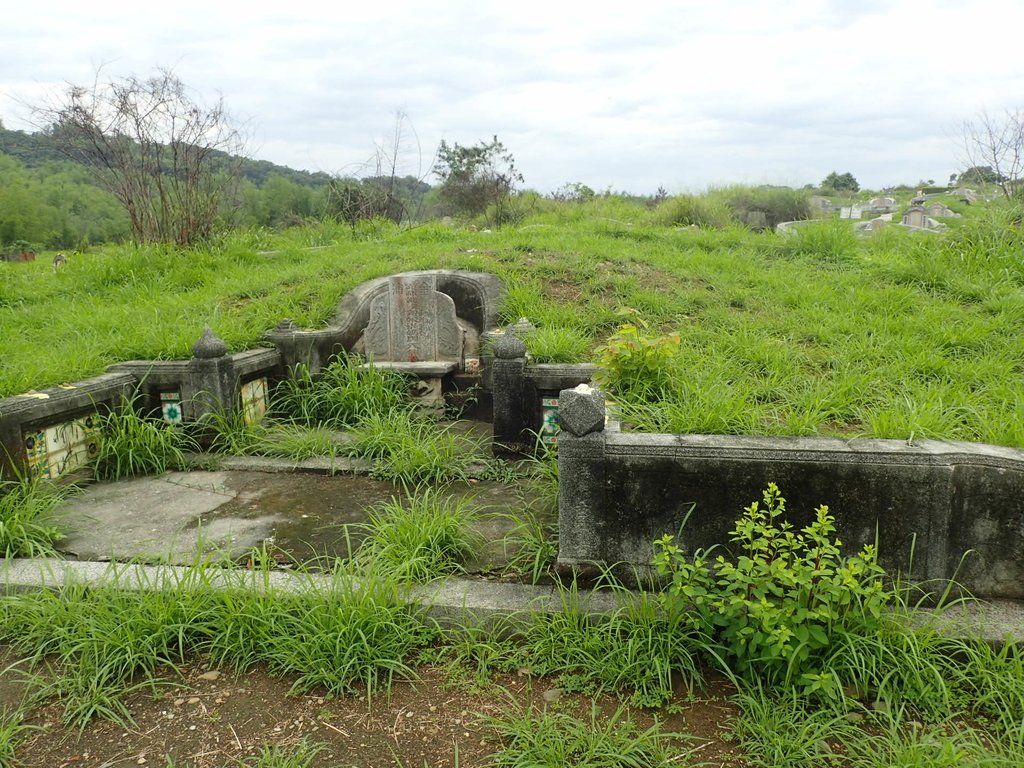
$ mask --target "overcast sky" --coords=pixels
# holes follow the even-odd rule
[[[959,166],[956,138],[963,121],[986,109],[993,113],[1024,105],[1024,61],[1019,42],[1024,26],[1024,0],[702,0],[698,2],[433,2],[228,3],[222,2],[55,2],[36,0],[4,8],[0,66],[0,117],[8,128],[30,128],[25,105],[57,92],[65,83],[90,84],[101,65],[103,77],[150,74],[156,66],[170,67],[205,100],[221,95],[251,135],[250,155],[300,169],[354,174],[394,128],[396,111],[404,111],[420,142],[407,141],[400,173],[426,174],[440,139],[469,145],[496,135],[514,155],[527,186],[546,192],[575,180],[595,188],[648,193],[662,185],[674,193],[729,183],[817,184],[829,171],[850,172],[867,188],[928,180],[945,181]]]

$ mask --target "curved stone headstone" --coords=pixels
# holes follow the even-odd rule
[[[448,360],[461,360],[463,352],[463,333],[457,321],[455,304],[452,298],[437,291],[435,275],[419,275],[394,276],[388,280],[386,292],[376,296],[370,302],[369,319],[364,335],[365,352],[372,360],[414,362]]]

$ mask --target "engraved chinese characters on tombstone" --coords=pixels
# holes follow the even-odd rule
[[[374,360],[412,362],[452,360],[460,362],[463,352],[463,332],[456,318],[455,303],[451,297],[436,290],[436,278],[432,275],[395,276],[389,281],[387,293],[373,298],[370,307],[370,315],[364,338],[366,354]]]

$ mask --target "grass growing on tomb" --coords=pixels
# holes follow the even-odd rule
[[[342,356],[323,369],[317,378],[311,377],[306,367],[302,366],[291,376],[280,383],[272,397],[274,411],[280,418],[308,426],[325,426],[337,429],[355,426],[366,416],[410,409],[407,380],[397,372],[374,367],[360,368],[361,359]]]
[[[441,425],[409,410],[402,410],[385,413],[369,413],[351,431],[353,442],[345,451],[348,455],[372,461],[371,476],[380,479],[390,480],[412,487],[428,484],[440,484],[468,480],[471,466],[483,460],[481,439],[457,433],[450,425]]]
[[[146,474],[160,474],[169,470],[182,469],[186,464],[185,452],[198,450],[198,445],[183,427],[140,416],[131,403],[126,402],[118,409],[104,415],[99,418],[102,435],[94,461],[94,468],[98,479],[115,480]]]

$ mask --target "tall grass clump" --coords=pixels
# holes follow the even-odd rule
[[[728,208],[722,201],[704,196],[682,194],[667,199],[661,203],[653,213],[653,222],[665,226],[686,227],[693,226],[701,228],[720,229],[734,226],[738,223]]]
[[[408,396],[408,381],[397,372],[375,367],[361,367],[357,358],[343,356],[330,364],[314,379],[306,366],[299,366],[293,375],[280,383],[272,396],[273,412],[279,418],[308,426],[326,426],[337,429],[354,426],[370,414],[381,414],[412,408]]]
[[[0,766],[10,767],[17,766],[16,753],[18,743],[26,737],[28,733],[39,728],[25,722],[26,714],[25,708],[10,710],[6,708],[0,708]]]
[[[591,344],[589,336],[578,329],[570,327],[544,327],[532,330],[526,335],[525,342],[532,360],[537,363],[578,363],[586,360]]]
[[[362,418],[351,431],[353,442],[346,450],[348,455],[372,461],[371,476],[394,481],[413,487],[426,483],[443,483],[468,480],[470,466],[480,459],[482,440],[465,435],[460,435],[449,426],[442,426],[406,409],[387,413],[372,413]]]
[[[596,703],[592,701],[588,716],[582,719],[566,712],[534,711],[529,708],[510,708],[500,716],[488,718],[484,721],[495,733],[501,745],[491,764],[503,768],[641,768],[666,768],[684,764],[679,761],[687,756],[687,750],[680,748],[677,741],[689,737],[684,734],[663,732],[658,721],[646,729],[638,727],[625,706],[621,706],[608,716],[602,714]]]
[[[179,573],[150,576],[114,571],[112,582],[97,587],[68,582],[61,589],[0,597],[0,631],[18,654],[24,654],[31,671],[53,666],[55,673],[41,692],[62,702],[65,722],[83,729],[96,716],[127,724],[132,719],[125,699],[132,691],[155,688],[175,680],[177,667],[187,658],[207,654],[213,664],[230,666],[241,671],[264,662],[275,674],[294,675],[293,691],[304,692],[321,686],[334,695],[363,689],[369,697],[389,689],[394,680],[415,677],[408,661],[432,639],[433,630],[418,607],[407,605],[397,581],[366,573],[357,582],[347,571],[334,571],[326,584],[298,573],[288,589],[272,586],[267,565],[252,571],[233,571],[208,562],[199,562]]]
[[[848,261],[854,257],[861,246],[850,222],[841,220],[808,223],[796,229],[780,242],[779,249],[783,254],[805,257],[826,264],[836,264]]]
[[[483,543],[481,537],[471,527],[480,515],[470,500],[449,498],[430,488],[417,489],[405,502],[395,498],[369,509],[368,537],[357,553],[357,561],[368,569],[386,574],[404,581],[423,582],[461,571],[464,559]]]
[[[93,463],[98,479],[117,480],[138,475],[159,474],[169,470],[182,468],[186,465],[185,452],[198,449],[197,443],[179,426],[139,415],[131,402],[126,402],[118,409],[98,417],[102,437]]]
[[[720,201],[735,219],[754,229],[763,229],[774,230],[778,223],[808,219],[811,215],[809,192],[785,187],[735,185],[709,191],[708,197],[713,200]]]
[[[13,480],[0,481],[0,550],[4,559],[16,557],[40,557],[55,556],[57,552],[53,545],[62,536],[62,532],[53,519],[53,511],[72,489],[68,486],[60,487],[39,478],[26,475]]]
[[[556,675],[562,689],[592,694],[602,691],[630,691],[629,701],[635,705],[651,707],[665,704],[672,695],[673,676],[679,676],[693,687],[702,681],[702,655],[708,647],[708,639],[702,630],[675,614],[662,612],[655,597],[646,593],[632,594],[618,587],[624,604],[610,614],[594,615],[584,609],[576,583],[560,588],[561,610],[550,614],[539,613],[532,616],[522,634],[521,644],[514,657],[514,668],[525,668],[537,675]]]

